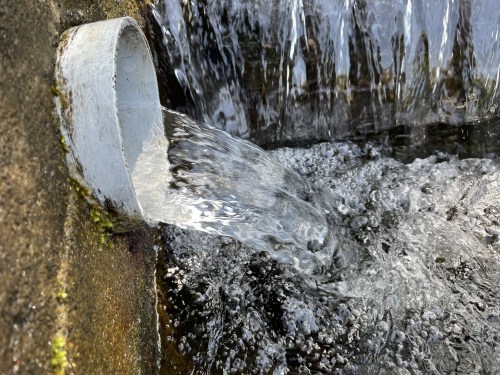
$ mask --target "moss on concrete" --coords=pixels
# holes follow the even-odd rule
[[[66,338],[63,336],[57,336],[53,338],[52,345],[52,355],[51,364],[55,375],[60,375],[64,374],[67,367],[69,363],[68,364],[66,345]]]
[[[60,35],[66,28],[88,22],[130,14],[142,24],[141,10],[143,3],[133,0],[41,0],[34,4],[10,0],[0,0],[0,160],[0,374],[74,373],[79,374],[118,373],[123,374],[156,373],[158,359],[155,304],[156,299],[154,273],[156,256],[153,247],[154,230],[144,228],[128,234],[113,234],[110,225],[99,209],[88,204],[85,191],[79,188],[69,179],[65,162],[65,153],[53,104],[55,56]]]

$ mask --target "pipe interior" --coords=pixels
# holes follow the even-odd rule
[[[155,71],[146,42],[138,29],[131,25],[126,25],[119,35],[115,59],[116,68],[115,83],[118,116],[123,143],[123,151],[126,163],[130,173],[134,170],[139,156],[144,147],[145,142],[151,141],[151,136],[157,127],[161,125],[161,110]]]

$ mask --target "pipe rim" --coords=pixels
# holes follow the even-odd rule
[[[157,224],[148,219],[138,199],[131,175],[144,144],[152,141],[163,125],[161,107],[155,69],[147,40],[135,20],[128,17],[75,26],[64,33],[58,50],[56,77],[60,94],[56,98],[56,107],[61,121],[61,129],[69,150],[67,157],[70,175],[89,188],[101,204],[126,217],[129,222],[143,221],[151,225]]]

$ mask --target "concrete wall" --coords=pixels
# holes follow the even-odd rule
[[[87,22],[127,15],[134,16],[142,26],[141,3],[133,0],[39,0],[32,2],[13,0],[0,0],[0,374],[38,374],[45,373],[105,374],[112,373],[129,374],[156,373],[158,359],[156,313],[154,230],[143,228],[127,234],[114,234],[102,224],[105,213],[88,203],[86,192],[69,180],[65,162],[65,151],[60,139],[59,126],[54,110],[52,90],[55,54],[60,34],[68,27]]]

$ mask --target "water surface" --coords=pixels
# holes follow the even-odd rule
[[[472,374],[500,372],[500,241],[500,161],[496,159],[463,159],[440,153],[405,164],[390,157],[390,148],[368,144],[361,146],[345,142],[320,144],[307,149],[278,149],[268,154],[294,171],[315,188],[332,211],[328,221],[334,240],[328,250],[300,248],[296,252],[312,253],[322,261],[311,268],[281,260],[275,253],[253,249],[233,239],[187,231],[171,226],[163,229],[167,250],[162,256],[161,282],[166,293],[161,305],[169,315],[170,322],[165,324],[164,348],[180,353],[190,364],[192,373],[402,373],[447,373]],[[166,358],[162,371],[174,371],[172,359]]]

